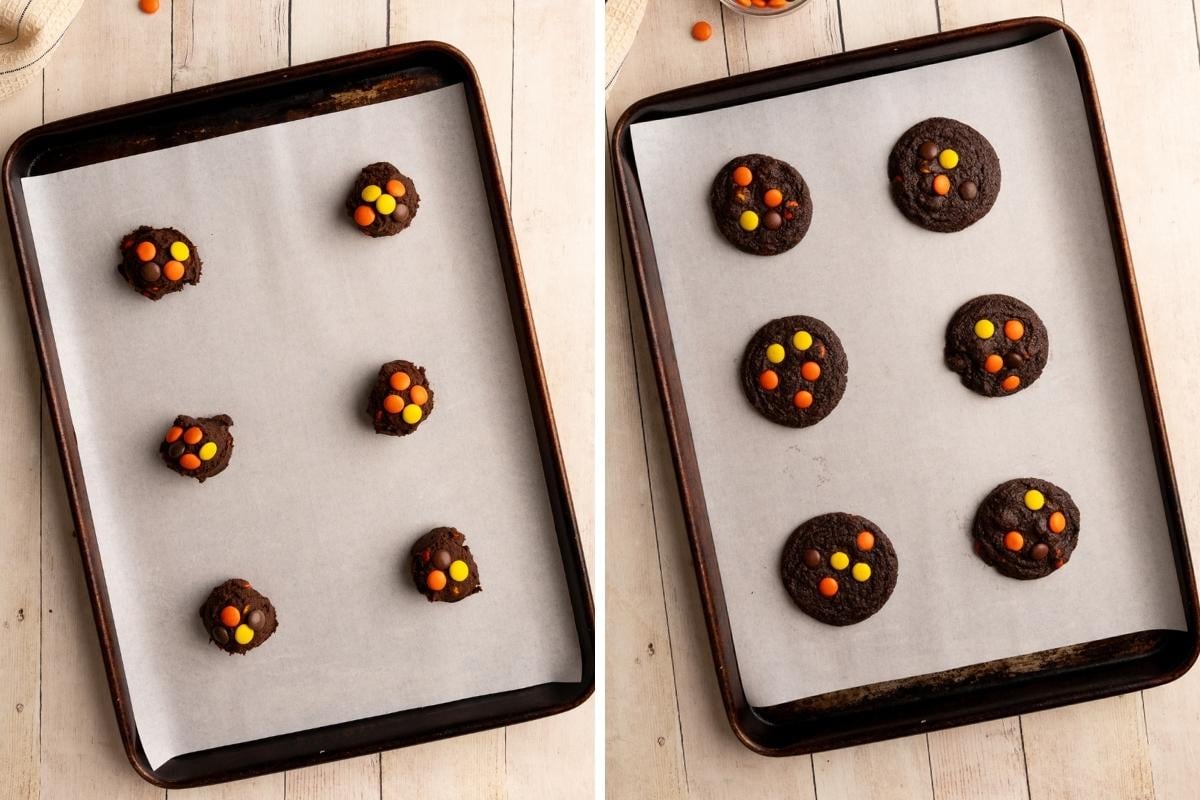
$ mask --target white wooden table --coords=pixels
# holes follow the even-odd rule
[[[606,350],[607,563],[607,784],[609,797],[935,798],[1192,798],[1200,795],[1200,670],[1158,689],[1026,716],[805,757],[772,760],[755,755],[735,741],[720,705],[634,284],[616,225],[611,183],[607,195]],[[1200,287],[1196,261],[1200,248],[1200,227],[1195,220],[1200,182],[1200,61],[1193,3],[1186,0],[817,0],[785,20],[748,20],[720,11],[715,0],[651,0],[637,41],[607,96],[609,128],[632,102],[648,94],[716,77],[922,34],[1012,17],[1040,14],[1063,19],[1083,36],[1096,73],[1186,517],[1200,520],[1200,419],[1197,415]],[[713,39],[698,44],[688,34],[698,18],[713,23]]]
[[[465,50],[481,75],[503,168],[568,471],[588,553],[593,552],[593,386],[576,377],[581,364],[591,374],[594,317],[593,220],[570,209],[591,208],[594,177],[593,10],[585,3],[497,0],[445,3],[368,0],[163,0],[159,14],[146,17],[132,0],[87,0],[45,73],[29,87],[0,103],[0,153],[26,128],[90,110],[288,65],[383,45],[422,39],[440,39]],[[550,719],[427,745],[204,789],[166,793],[138,779],[123,756],[106,685],[38,372],[5,224],[0,241],[0,565],[0,798],[149,798],[169,796],[247,798],[592,797],[593,703]]]

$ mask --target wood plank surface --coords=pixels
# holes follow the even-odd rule
[[[721,711],[700,613],[639,308],[628,265],[609,245],[606,304],[610,407],[626,398],[610,384],[637,379],[638,404],[607,416],[608,497],[608,551],[634,567],[610,572],[608,751],[610,797],[615,797],[612,764],[635,763],[654,797],[721,797],[750,791],[766,796],[992,798],[1194,796],[1200,758],[1200,681],[1194,674],[1160,689],[1082,705],[805,758],[785,759],[792,769],[769,772],[779,762],[756,758],[736,744]],[[1200,330],[1188,321],[1200,298],[1193,265],[1200,233],[1185,220],[1194,209],[1200,165],[1193,139],[1200,122],[1200,63],[1192,3],[1176,0],[1149,7],[1132,0],[871,0],[844,2],[816,0],[784,21],[747,20],[706,3],[650,1],[646,21],[607,97],[609,126],[631,102],[657,91],[815,55],[994,20],[1033,15],[1063,17],[1083,35],[1097,74],[1184,504],[1189,517],[1200,492],[1195,470],[1200,436],[1189,402],[1200,390],[1189,355],[1200,346]],[[636,642],[648,632],[668,632],[672,674],[642,666]],[[669,729],[673,713],[681,726],[680,752],[674,759],[653,758],[643,744],[652,730]],[[714,23],[714,39],[700,45],[687,36],[692,22],[703,17]],[[637,697],[637,713],[624,709],[615,697]],[[795,784],[812,766],[814,785],[805,790]],[[622,241],[614,221],[608,220],[608,239]],[[665,620],[656,617],[660,583]]]

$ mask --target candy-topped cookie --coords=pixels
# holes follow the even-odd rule
[[[361,232],[372,237],[378,237],[395,235],[408,227],[417,213],[420,199],[412,179],[401,173],[392,163],[378,162],[369,165],[361,170],[346,200],[346,210],[351,219]]]
[[[900,137],[889,157],[888,174],[895,203],[903,214],[913,222],[929,230],[939,232],[955,232],[972,225],[988,213],[997,198],[1001,183],[1000,163],[992,146],[979,132],[962,122],[945,118],[930,118],[913,126]]]
[[[981,559],[1006,576],[1021,579],[1042,578],[1066,564],[1077,544],[1080,527],[1080,511],[1070,495],[1055,484],[1036,478],[1023,478],[1008,481],[999,485],[984,499],[976,513],[972,530],[975,551]]]
[[[960,376],[962,384],[979,394],[991,397],[1010,395],[1023,390],[1037,380],[1045,366],[1049,355],[1048,333],[1044,324],[1030,306],[1008,295],[993,294],[974,298],[959,308],[950,320],[946,331],[944,357],[946,365]]]
[[[228,415],[221,414],[208,418],[194,418],[184,415],[177,416],[160,443],[160,453],[167,466],[181,475],[195,478],[202,484],[206,479],[222,472],[228,465],[233,447],[233,438],[229,429],[234,423]]]
[[[242,579],[230,579],[214,588],[201,608],[199,613],[210,641],[230,654],[244,654],[265,642],[276,630],[278,626],[276,611],[270,600],[252,588],[250,583]]]
[[[898,578],[898,560],[891,541],[872,521],[860,516],[839,512],[821,515],[802,524],[791,534],[785,545],[782,558],[782,577],[785,588],[800,609],[817,620],[830,625],[844,626],[863,621],[881,609],[891,596]]]
[[[797,315],[774,320],[761,327],[747,345],[741,367],[743,387],[747,398],[757,411],[772,422],[796,428],[810,427],[825,418],[839,403],[847,383],[848,361],[839,338],[825,323],[812,317]]]
[[[195,285],[200,281],[202,264],[195,246],[184,234],[173,228],[156,228],[141,226],[123,238],[119,246],[122,259],[116,270],[134,290],[152,300],[183,289],[185,284]]]
[[[375,385],[368,401],[367,412],[371,417],[376,433],[401,436],[413,433],[434,408],[434,393],[427,380],[424,368],[404,360],[395,360],[382,365]]]
[[[784,161],[761,154],[748,154],[731,160],[719,172],[714,180],[710,195],[710,202],[717,226],[723,236],[739,249],[757,255],[775,255],[789,250],[804,238],[812,219],[812,201],[806,182],[796,169]]]
[[[430,602],[456,602],[481,591],[477,566],[461,532],[451,527],[439,527],[422,536],[412,547],[410,555],[412,577],[417,590],[423,593]]]

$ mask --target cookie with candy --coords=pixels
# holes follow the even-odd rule
[[[198,613],[211,642],[231,654],[244,654],[262,644],[276,631],[278,624],[276,610],[269,599],[254,589],[248,581],[238,578],[227,580],[213,589]]]
[[[751,405],[764,417],[777,424],[799,428],[811,426],[828,416],[839,403],[847,385],[848,361],[840,340],[831,328],[816,318],[798,315],[772,320],[761,327],[751,339],[744,352],[740,374],[744,392]]]
[[[229,429],[234,423],[228,415],[219,414],[212,417],[195,418],[185,415],[177,416],[160,443],[160,455],[167,466],[181,475],[194,478],[201,482],[220,473],[228,466],[233,448],[233,438]]]
[[[156,300],[168,294],[180,291],[187,285],[197,285],[201,276],[202,263],[196,248],[189,238],[174,228],[156,228],[141,226],[124,237],[118,246],[122,259],[117,268],[118,272],[135,291],[152,300]]]
[[[422,536],[412,547],[410,555],[411,573],[416,589],[424,594],[430,602],[457,602],[481,591],[477,566],[461,532],[451,527],[439,527]]]
[[[1029,305],[1009,295],[993,294],[974,298],[959,308],[952,317],[946,329],[944,355],[946,366],[959,375],[962,384],[976,393],[990,397],[1001,397],[1017,393],[1032,385],[1041,375],[1046,365],[1049,353],[1048,332],[1044,323]]]
[[[434,405],[434,393],[428,382],[424,368],[406,360],[393,360],[382,365],[368,401],[367,412],[372,420],[376,433],[398,436],[403,436],[413,433],[432,412]]]
[[[1079,508],[1067,492],[1051,482],[1035,478],[1022,478],[1004,482],[992,490],[978,508],[972,526],[975,553],[985,562],[1005,576],[1020,579],[1034,579],[1046,576],[1066,565],[1077,545],[1081,519]]]
[[[812,200],[807,184],[796,169],[784,161],[763,154],[747,154],[731,160],[715,175],[710,194],[710,205],[718,229],[725,238],[737,248],[756,255],[775,255],[791,249],[803,239],[810,225],[812,216]]]
[[[999,160],[990,142],[972,127],[956,120],[938,117],[924,120],[907,130],[896,143],[888,160],[888,175],[895,204],[908,219],[926,229],[937,232],[956,232],[976,223],[990,211],[998,196],[1001,184],[1001,172]]]
[[[892,543],[879,527],[865,517],[839,512],[825,514],[806,521],[790,535],[783,550],[781,572],[785,589],[799,608],[814,619],[830,625],[843,626],[858,623],[877,613],[892,595],[898,578],[898,560]]]
[[[420,199],[412,179],[402,173],[392,164],[385,162],[377,162],[364,167],[355,181],[345,203],[348,215],[358,229],[366,235],[373,237],[393,236],[411,225],[418,209]]]

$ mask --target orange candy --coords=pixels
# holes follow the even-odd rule
[[[1010,531],[1005,535],[1004,542],[1004,546],[1011,551],[1020,551],[1024,544],[1024,538],[1021,533],[1014,531]]]
[[[770,391],[776,389],[779,384],[779,379],[777,373],[772,370],[764,370],[759,376],[759,383],[762,389]]]
[[[237,608],[233,606],[226,606],[220,610],[220,621],[224,626],[232,628],[237,626],[241,620],[241,614]]]
[[[184,442],[189,445],[197,444],[203,437],[203,432],[201,428],[194,426],[189,428],[184,432],[183,437]]]
[[[181,456],[178,463],[184,470],[194,470],[200,467],[201,463],[200,459],[194,454],[190,453],[186,453]]]
[[[838,585],[836,580],[830,577],[826,577],[821,579],[818,585],[818,589],[821,595],[825,597],[832,597],[838,592]]]
[[[1003,367],[1003,360],[997,353],[987,356],[984,362],[984,370],[989,373],[993,374],[999,372]]]
[[[1008,320],[1004,326],[1004,333],[1007,338],[1014,341],[1021,339],[1024,333],[1024,325],[1018,320]]]
[[[399,395],[393,394],[389,394],[384,398],[383,405],[384,410],[392,414],[396,414],[401,412],[405,405],[404,401]]]
[[[427,575],[426,582],[427,587],[433,591],[440,591],[446,587],[447,579],[445,573],[439,570],[433,570]]]
[[[183,435],[183,429],[178,426],[172,426],[167,432],[164,438],[166,443],[172,443],[178,440]]]
[[[419,406],[424,405],[428,400],[428,393],[424,386],[417,385],[412,387],[410,394],[411,401]]]
[[[398,198],[402,197],[407,193],[403,183],[399,180],[393,179],[387,182],[385,188],[388,194]]]
[[[137,245],[135,252],[139,259],[143,261],[151,261],[156,255],[157,251],[155,246],[152,242],[144,241]]]
[[[355,209],[354,216],[355,222],[361,226],[365,227],[371,225],[375,220],[375,213],[369,206],[361,205]]]
[[[801,376],[808,381],[815,381],[821,376],[821,368],[816,362],[808,361],[803,364],[801,368]]]
[[[801,390],[794,395],[793,402],[796,408],[805,409],[809,407],[813,404],[813,397],[811,393],[807,391]]]
[[[184,274],[184,267],[179,261],[171,260],[166,263],[163,267],[163,275],[169,280],[176,281],[181,279]]]
[[[776,189],[770,189],[764,193],[764,203],[769,207],[773,208],[779,206],[783,201],[782,193]]]
[[[691,32],[692,37],[698,41],[706,41],[712,36],[712,29],[711,24],[706,21],[701,20],[696,22],[693,26]]]
[[[950,190],[950,179],[944,175],[937,175],[933,181],[933,191],[937,194],[943,196],[947,195]]]
[[[864,551],[868,551],[872,550],[875,544],[875,536],[869,531],[860,531],[856,538],[856,545],[859,550]]]
[[[1066,519],[1064,513],[1055,511],[1050,517],[1048,523],[1049,530],[1054,533],[1060,533],[1066,528]]]
[[[154,14],[159,10],[160,6],[159,0],[139,0],[139,7],[141,11],[147,14]]]
[[[771,8],[782,8],[786,6],[787,0],[768,0],[767,6]]]
[[[1018,376],[1014,375],[1010,375],[1001,382],[1001,387],[1007,391],[1014,391],[1020,384],[1020,380]]]
[[[407,373],[400,371],[392,374],[389,379],[389,383],[392,388],[398,391],[402,391],[411,385],[411,378]]]
[[[732,176],[734,183],[740,186],[748,186],[754,178],[748,167],[740,166],[733,171]]]

